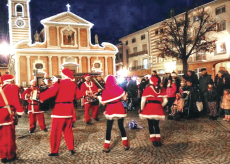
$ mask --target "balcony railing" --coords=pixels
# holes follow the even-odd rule
[[[148,54],[148,51],[146,50],[142,50],[144,51],[140,51],[135,53],[130,54],[129,57],[133,57],[141,55]]]
[[[139,65],[141,66],[129,67],[129,69],[130,71],[144,69],[148,69],[148,65]]]

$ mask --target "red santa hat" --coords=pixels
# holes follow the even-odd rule
[[[32,83],[36,81],[35,79],[31,79],[30,81],[30,85],[34,84]]]
[[[90,78],[90,76],[91,75],[88,74],[84,75],[84,79]]]
[[[2,76],[1,75],[1,80],[2,84],[5,84],[14,80],[14,76],[10,74],[6,74]]]
[[[69,68],[64,68],[62,71],[62,76],[63,74],[64,78],[68,78],[72,80],[74,80],[73,73]]]
[[[178,75],[174,72],[172,72],[171,76],[177,77],[176,76]]]
[[[117,85],[116,78],[112,75],[108,75],[107,77],[106,75],[105,82],[106,88],[111,88],[116,85]]]
[[[155,87],[158,83],[159,79],[158,80],[157,76],[151,76],[150,80],[150,84],[153,84]]]

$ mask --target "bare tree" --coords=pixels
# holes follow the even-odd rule
[[[158,48],[160,51],[159,57],[165,58],[166,57],[170,57],[182,60],[183,66],[183,70],[184,74],[187,74],[188,66],[188,59],[190,55],[195,54],[199,52],[212,52],[215,48],[215,43],[216,39],[209,36],[212,35],[206,35],[212,32],[216,32],[217,23],[213,17],[206,11],[204,7],[200,7],[200,8],[192,10],[188,10],[182,14],[177,16],[173,16],[169,19],[162,23],[161,27],[164,31],[160,39]]]

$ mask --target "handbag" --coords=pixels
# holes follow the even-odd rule
[[[16,112],[14,113],[12,113],[12,112],[9,105],[4,93],[1,87],[0,88],[0,93],[5,103],[6,108],[7,108],[9,113],[13,120],[13,124],[16,125],[18,125],[18,116]]]
[[[198,101],[197,100],[196,105],[198,110],[200,113],[203,109],[203,103]]]

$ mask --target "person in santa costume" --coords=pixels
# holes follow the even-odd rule
[[[14,81],[13,76],[9,74],[6,74],[1,77],[2,86],[0,89],[1,89],[0,100],[0,154],[1,162],[4,163],[11,162],[17,159],[16,154],[16,141],[15,143],[16,138],[15,131],[15,127],[13,118],[15,113],[19,115],[23,115],[24,111],[23,112],[23,108],[20,103],[19,91],[19,87],[12,82]],[[9,107],[11,108],[7,108],[7,106],[4,100],[4,95],[5,97],[7,102]]]
[[[74,151],[74,140],[72,127],[73,119],[76,119],[75,115],[75,111],[73,101],[75,99],[79,99],[82,97],[80,91],[77,86],[74,82],[73,72],[67,68],[62,69],[62,79],[53,84],[50,88],[43,92],[39,95],[41,103],[48,99],[52,97],[56,96],[54,109],[53,110],[51,117],[52,118],[51,123],[51,131],[50,140],[51,152],[48,156],[58,156],[59,147],[61,140],[62,134],[63,132],[66,143],[67,147],[71,154],[72,156],[75,152]]]
[[[41,130],[45,132],[49,131],[46,129],[45,120],[43,112],[39,108],[39,103],[36,96],[35,98],[34,95],[39,94],[39,89],[36,85],[37,81],[33,79],[33,80],[30,81],[31,87],[27,88],[21,95],[21,97],[23,100],[27,100],[28,104],[29,123],[29,132],[32,133],[33,133],[36,128],[36,123],[37,121],[39,125]]]
[[[118,119],[118,126],[120,130],[122,138],[122,143],[125,150],[129,150],[130,147],[127,139],[126,132],[124,128],[124,118],[127,116],[126,111],[121,101],[121,100],[125,100],[127,99],[127,95],[126,95],[124,90],[116,83],[116,79],[114,76],[110,75],[108,75],[105,79],[105,88],[102,92],[102,95],[98,97],[101,103],[106,106],[104,114],[107,120],[106,140],[105,140],[103,152],[107,152],[106,153],[110,152],[110,146],[111,132],[114,120],[117,119]]]
[[[95,83],[90,80],[90,75],[88,74],[87,73],[84,77],[86,81],[81,85],[81,90],[83,97],[84,95],[84,100],[85,116],[85,121],[87,125],[91,125],[90,121],[90,117],[89,110],[91,108],[93,116],[93,119],[97,121],[99,121],[98,117],[99,111],[99,103],[93,104],[87,101],[87,97],[94,97],[96,93],[97,93],[102,89],[98,89],[98,88]]]
[[[163,88],[159,88],[158,82],[158,78],[155,76],[151,76],[150,81],[150,85],[147,87],[145,89],[142,95],[141,104],[141,109],[139,115],[141,119],[147,119],[149,128],[150,138],[152,142],[154,147],[161,146],[161,144],[162,146],[160,138],[161,139],[159,123],[160,120],[165,120],[165,115],[163,109],[163,105],[164,107],[167,103],[167,94],[165,89]]]

